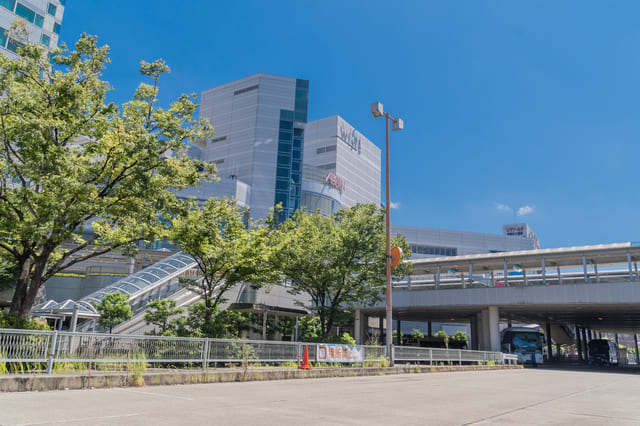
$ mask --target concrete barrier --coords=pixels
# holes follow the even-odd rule
[[[289,368],[239,368],[199,370],[151,370],[136,374],[129,372],[118,372],[106,373],[100,372],[53,374],[17,374],[0,376],[0,392],[12,392],[58,390],[126,387],[138,385],[167,385],[255,381],[322,378],[389,375],[394,374],[425,373],[521,369],[523,366],[496,365],[455,366],[400,365],[392,367],[342,368],[315,368],[311,370],[301,370]]]

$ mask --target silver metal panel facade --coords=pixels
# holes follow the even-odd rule
[[[392,235],[400,233],[404,235],[410,245],[414,245],[441,248],[456,248],[458,256],[465,255],[509,251],[530,250],[534,250],[534,240],[528,238],[491,234],[423,228],[406,226],[392,225]],[[438,256],[413,252],[412,259]]]
[[[338,115],[326,118],[310,122],[306,125],[304,151],[305,165],[311,165],[327,171],[327,177],[330,171],[335,174],[343,185],[341,189],[341,205],[346,208],[351,207],[358,203],[369,203],[380,204],[381,171],[381,153],[380,149]],[[327,185],[333,184],[328,180]]]
[[[207,141],[201,156],[203,160],[216,163],[219,177],[237,179],[250,186],[248,201],[251,218],[264,218],[274,205],[278,146],[278,136],[281,110],[295,110],[296,79],[293,78],[260,73],[204,91],[201,97],[200,115],[209,119],[215,129],[215,135]]]

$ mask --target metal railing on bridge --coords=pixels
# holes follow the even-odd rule
[[[13,363],[46,363],[46,371],[51,374],[56,363],[120,363],[197,364],[205,368],[211,363],[274,363],[299,362],[302,358],[304,347],[308,347],[309,360],[317,362],[343,362],[356,364],[377,361],[382,357],[388,357],[385,346],[343,345],[232,339],[185,338],[141,335],[119,335],[96,333],[76,333],[70,332],[0,329],[0,364]],[[408,347],[394,347],[395,361],[478,363],[505,363],[505,353]],[[357,361],[351,361],[345,354],[358,353]]]

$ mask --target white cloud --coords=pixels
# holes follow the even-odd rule
[[[510,211],[512,210],[511,207],[508,206],[500,203],[496,203],[496,206],[498,210],[503,211]]]
[[[519,216],[524,216],[533,213],[535,210],[535,205],[534,207],[527,205],[526,206],[520,207],[517,212],[518,217]]]
[[[400,208],[400,202],[390,202],[390,208],[392,209],[396,209],[396,210]]]

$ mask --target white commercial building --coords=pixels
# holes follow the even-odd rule
[[[381,150],[340,116],[333,116],[308,123],[305,130],[304,149],[303,203],[309,211],[319,210],[324,214],[330,214],[341,208],[348,208],[360,203],[369,203],[380,204]]]
[[[13,60],[17,57],[17,50],[25,41],[42,44],[52,51],[57,47],[59,34],[65,8],[66,0],[0,0],[0,51]],[[23,40],[10,37],[8,33],[14,21],[19,18],[27,23],[28,40]]]
[[[411,248],[413,259],[420,258],[477,254],[527,250],[532,250],[537,248],[538,241],[535,235],[526,224],[519,224],[526,226],[531,232],[526,235],[506,235],[494,234],[446,230],[428,228],[392,225],[392,235],[400,233],[404,235]],[[504,225],[506,229],[515,225]]]

